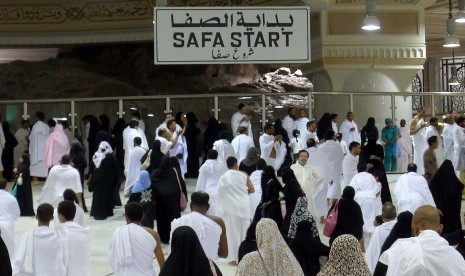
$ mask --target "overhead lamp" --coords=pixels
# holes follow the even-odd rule
[[[457,77],[457,69],[454,64],[454,66],[451,69],[451,76],[448,82],[449,85],[451,86],[455,86],[460,85],[460,83]]]
[[[238,97],[238,99],[243,100],[247,99],[251,99],[253,97],[249,96],[241,96],[243,97]]]
[[[375,0],[366,0],[366,11],[367,15],[365,19],[363,20],[362,25],[362,29],[365,30],[370,31],[379,30],[380,28],[380,23],[378,19],[375,14]]]
[[[455,22],[460,23],[465,23],[465,11],[464,13],[465,7],[465,0],[458,0],[458,11],[455,16]]]
[[[458,38],[455,35],[455,21],[453,20],[452,11],[452,2],[453,1],[449,0],[449,16],[447,22],[447,34],[444,40],[443,48],[444,47],[451,48],[458,47],[460,46],[460,42]]]
[[[275,109],[281,109],[285,107],[281,105],[277,105],[276,104]]]
[[[149,117],[154,117],[154,114],[150,113],[146,115]]]
[[[131,107],[128,109],[133,110],[134,110],[134,111],[138,109],[135,107]]]

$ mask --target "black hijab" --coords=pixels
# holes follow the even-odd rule
[[[318,122],[317,127],[317,135],[320,140],[325,138],[325,134],[328,130],[332,130],[332,126],[331,115],[330,113],[324,113]]]
[[[270,200],[274,200],[276,198],[269,198],[272,196],[268,194],[268,188],[267,190],[268,182],[271,180],[275,180],[278,184],[279,182],[276,176],[274,168],[271,166],[267,165],[263,170],[261,180],[262,193],[262,197],[261,201],[264,203]]]
[[[3,240],[0,235],[0,276],[7,276],[12,275],[12,269],[11,265],[8,251],[6,246]]]
[[[161,151],[161,144],[160,140],[155,140],[152,147],[152,150],[150,158],[150,171],[152,171],[159,168],[161,165],[161,161],[164,156],[165,156]]]
[[[171,253],[160,272],[159,276],[206,276],[213,275],[211,270],[209,261],[206,255],[194,230],[188,226],[180,226],[172,233],[171,249]]]
[[[412,222],[413,214],[408,211],[407,211],[400,213],[397,218],[397,221],[381,248],[381,254],[387,250],[393,245],[396,240],[403,238],[408,238],[412,237],[412,233],[411,226]]]
[[[123,118],[119,118],[115,123],[114,127],[113,125],[112,134],[115,136],[122,135],[125,128],[126,128],[126,124],[124,119]]]
[[[429,184],[429,187],[433,196],[437,208],[441,210],[443,214],[441,221],[444,226],[443,234],[451,233],[462,229],[461,222],[460,212],[462,200],[462,193],[463,185],[457,177],[451,161],[446,159],[433,176]]]
[[[258,150],[254,147],[252,147],[248,149],[247,153],[246,158],[241,161],[245,166],[249,167],[255,165],[256,165],[257,162],[259,158]]]
[[[239,247],[238,261],[240,262],[245,255],[247,254],[258,250],[256,239],[256,229],[257,221],[252,221],[247,231],[245,240],[243,241]]]

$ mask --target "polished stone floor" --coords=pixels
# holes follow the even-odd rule
[[[92,234],[91,256],[92,266],[92,275],[98,276],[113,275],[107,261],[108,248],[112,236],[113,230],[125,223],[123,209],[116,209],[114,216],[104,221],[97,221],[87,217],[86,219],[87,225],[90,229]],[[35,218],[29,217],[21,217],[16,224],[16,240],[18,241],[21,235],[37,224]],[[229,265],[227,260],[223,259],[219,259],[218,264],[224,276],[234,276],[236,268]],[[189,194],[194,191],[196,180],[189,179],[186,181]],[[394,174],[388,176],[391,190],[392,190],[399,175]],[[34,198],[37,198],[40,193],[42,185],[33,186],[33,192]],[[162,248],[165,254],[165,259],[169,256],[170,249],[168,245],[164,245]],[[85,195],[88,208],[90,206],[92,194],[87,192]],[[324,243],[328,243],[328,239],[322,235],[322,225],[319,225],[320,235]],[[156,271],[159,272],[158,263],[155,260]],[[464,210],[464,206],[462,204],[462,214]],[[10,185],[7,189],[11,188],[11,183]],[[38,207],[36,203],[34,207]],[[190,210],[186,210],[186,212],[190,212]],[[125,200],[123,196],[120,197]],[[393,199],[395,204],[395,199]]]

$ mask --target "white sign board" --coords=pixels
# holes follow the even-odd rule
[[[154,42],[155,64],[181,64],[250,63],[307,63],[311,61],[310,40],[310,11],[308,7],[215,7],[187,8],[155,7],[154,16]]]

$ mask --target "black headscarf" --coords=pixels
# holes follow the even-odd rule
[[[285,185],[283,191],[285,196],[287,217],[288,216],[289,220],[295,208],[297,201],[298,197],[304,197],[306,196],[301,187],[298,181],[295,176],[294,172],[290,168],[286,168],[282,170],[282,180]]]
[[[245,255],[251,252],[259,250],[258,249],[256,239],[256,229],[257,221],[252,221],[247,231],[245,240],[242,242],[239,248],[238,261],[240,262]]]
[[[282,123],[281,119],[276,119],[274,122],[274,135],[281,135],[284,143],[289,144],[290,140],[290,139],[287,132],[282,125]]]
[[[12,269],[11,265],[8,251],[6,246],[2,238],[0,236],[0,275],[3,276],[12,275]]]
[[[362,128],[361,133],[361,143],[362,147],[364,146],[366,141],[367,141],[368,137],[370,137],[373,139],[378,140],[379,136],[379,133],[377,128],[375,124],[375,120],[373,117],[369,117],[365,126]]]
[[[203,151],[205,155],[206,156],[209,150],[213,148],[213,143],[219,139],[219,134],[220,130],[219,123],[217,119],[212,117],[208,120],[207,127],[204,133],[203,146]]]
[[[325,134],[328,130],[332,130],[332,126],[331,115],[330,113],[324,113],[318,122],[317,127],[317,135],[320,140],[323,139],[324,139]]]
[[[109,134],[111,134],[110,120],[108,116],[104,114],[102,114],[98,117],[100,124],[100,129],[108,133]]]
[[[155,140],[152,147],[152,150],[150,158],[150,172],[160,167],[162,158],[165,156],[161,151],[161,144],[160,140]]]
[[[213,275],[211,270],[209,261],[206,255],[194,230],[188,226],[180,226],[172,233],[171,249],[171,253],[160,272],[159,276],[206,276]]]
[[[255,165],[256,165],[257,162],[259,158],[259,156],[257,148],[253,147],[252,147],[248,149],[247,153],[246,158],[240,162],[249,167]]]
[[[443,214],[441,221],[444,226],[443,234],[446,234],[457,231],[462,229],[460,213],[462,198],[462,193],[463,185],[457,177],[451,161],[446,159],[439,168],[432,178],[429,184],[429,187],[433,196],[437,208],[441,210]]]
[[[397,217],[397,221],[381,248],[381,254],[387,250],[393,245],[396,240],[403,238],[408,238],[412,237],[412,232],[411,227],[413,215],[408,211],[407,211],[400,213]]]
[[[125,128],[126,128],[126,124],[124,119],[123,118],[119,118],[115,123],[112,130],[112,134],[116,136],[118,135],[122,135]]]

